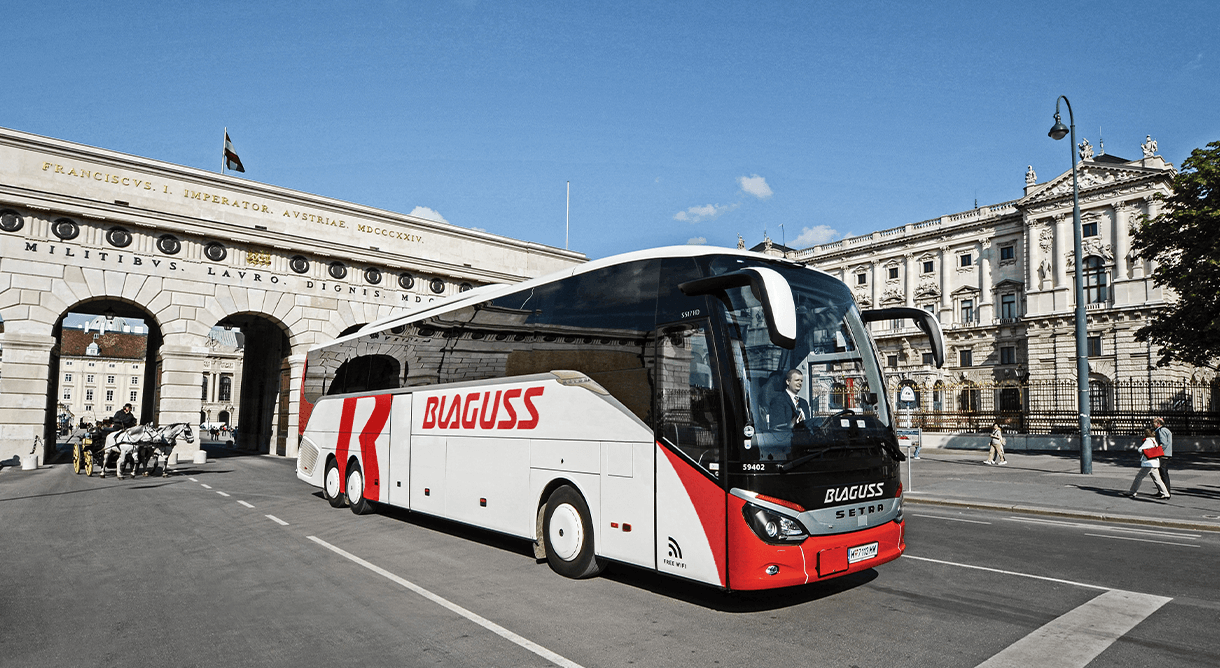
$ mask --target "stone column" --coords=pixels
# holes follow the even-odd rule
[[[948,246],[941,246],[939,249],[940,280],[941,304],[941,310],[951,310],[952,306],[950,292],[951,285],[950,280],[951,263],[949,255],[949,250]]]
[[[1067,262],[1067,257],[1074,252],[1074,242],[1073,219],[1071,214],[1065,215],[1061,214],[1055,218],[1055,252],[1053,258],[1055,288],[1071,287],[1068,281]]]
[[[299,424],[301,389],[303,382],[308,346],[299,346],[300,351],[289,356],[287,360],[290,367],[289,416],[285,441],[285,457],[294,458],[298,455],[300,432]]]
[[[2,336],[3,346],[3,372],[0,376],[0,461],[19,466],[21,456],[29,455],[35,444],[35,436],[45,440],[45,421],[55,417],[54,403],[48,419],[48,385],[51,362],[51,351],[56,343],[55,338],[45,334],[9,331]],[[41,464],[45,455],[46,443],[43,448],[35,452]]]
[[[881,267],[878,261],[874,261],[869,266],[872,294],[872,308],[879,308],[881,304],[882,290],[882,286]]]
[[[1145,197],[1146,214],[1149,219],[1154,219],[1160,214],[1161,204],[1151,196]],[[1149,257],[1145,261],[1146,276],[1151,276],[1157,267],[1157,263],[1154,258]]]
[[[182,345],[185,336],[168,338],[161,347],[156,363],[160,365],[157,414],[157,424],[164,425],[179,422],[197,424],[202,405],[199,383],[205,369],[208,350],[205,346]],[[199,449],[200,439],[191,445],[180,441],[174,451],[181,461],[189,461]]]
[[[914,307],[914,296],[915,282],[918,275],[914,270],[914,265],[915,261],[912,253],[905,253],[904,258],[905,262],[903,279],[905,287],[905,305],[909,307]]]
[[[979,322],[983,324],[990,324],[993,317],[992,289],[991,280],[992,243],[988,240],[978,243],[976,247],[978,253],[980,301],[979,308]]]
[[[1127,202],[1119,202],[1114,205],[1114,218],[1112,230],[1113,245],[1115,261],[1114,280],[1124,280],[1130,278],[1129,267],[1127,257],[1130,247],[1130,234],[1129,219],[1132,208]]]

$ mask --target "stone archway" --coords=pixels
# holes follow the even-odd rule
[[[110,417],[125,404],[131,403],[137,422],[153,423],[158,412],[158,369],[155,361],[163,341],[162,329],[155,316],[139,305],[120,298],[103,297],[81,300],[60,313],[51,331],[54,342],[48,354],[47,409],[44,415],[43,461],[56,458],[58,417],[62,411],[74,417],[72,427],[78,427],[82,422],[96,423]]]
[[[239,333],[243,350],[239,387],[233,387],[235,411],[224,410],[220,413],[229,419],[237,418],[230,426],[235,430],[233,438],[235,446],[240,450],[260,453],[286,455],[290,449],[289,443],[291,394],[291,365],[289,360],[291,349],[288,330],[283,324],[265,315],[245,311],[227,316],[217,324]]]

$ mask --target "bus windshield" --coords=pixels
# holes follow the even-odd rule
[[[891,419],[875,348],[847,286],[832,278],[812,271],[776,264],[771,267],[783,274],[791,286],[797,314],[796,343],[791,351],[774,345],[769,338],[762,304],[748,287],[729,289],[724,314],[728,327],[732,362],[746,402],[744,451],[736,452],[740,460],[798,464],[814,459],[837,459],[854,454],[873,456],[890,441]],[[736,267],[719,267],[722,272]]]

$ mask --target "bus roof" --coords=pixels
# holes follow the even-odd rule
[[[826,272],[781,258],[741,249],[699,245],[679,245],[653,248],[629,252],[595,260],[514,284],[495,283],[481,286],[440,301],[423,304],[367,324],[352,333],[311,347],[311,351],[411,322],[431,314],[457,309],[472,303],[479,303],[518,291],[607,267],[642,260],[661,258],[699,257],[715,255],[737,256],[771,262],[781,262],[829,276]]]

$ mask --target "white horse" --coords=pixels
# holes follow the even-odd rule
[[[105,478],[105,463],[111,453],[118,453],[118,459],[116,463],[116,474],[119,479],[123,478],[122,471],[123,465],[128,455],[133,458],[133,478],[141,466],[140,459],[137,455],[137,449],[146,446],[154,449],[158,460],[164,456],[163,477],[168,477],[168,457],[179,437],[185,438],[188,443],[194,443],[194,436],[189,423],[175,423],[161,427],[154,427],[150,425],[140,425],[108,434],[101,456],[101,477]]]
[[[187,423],[175,423],[151,431],[151,439],[138,444],[136,461],[138,470],[144,468],[151,457],[153,461],[151,471],[155,471],[159,463],[162,470],[162,477],[169,477],[168,469],[169,457],[179,438],[185,439],[187,443],[193,443],[195,439],[191,426]],[[143,471],[143,476],[148,476],[150,471]],[[137,470],[133,470],[134,476]]]

